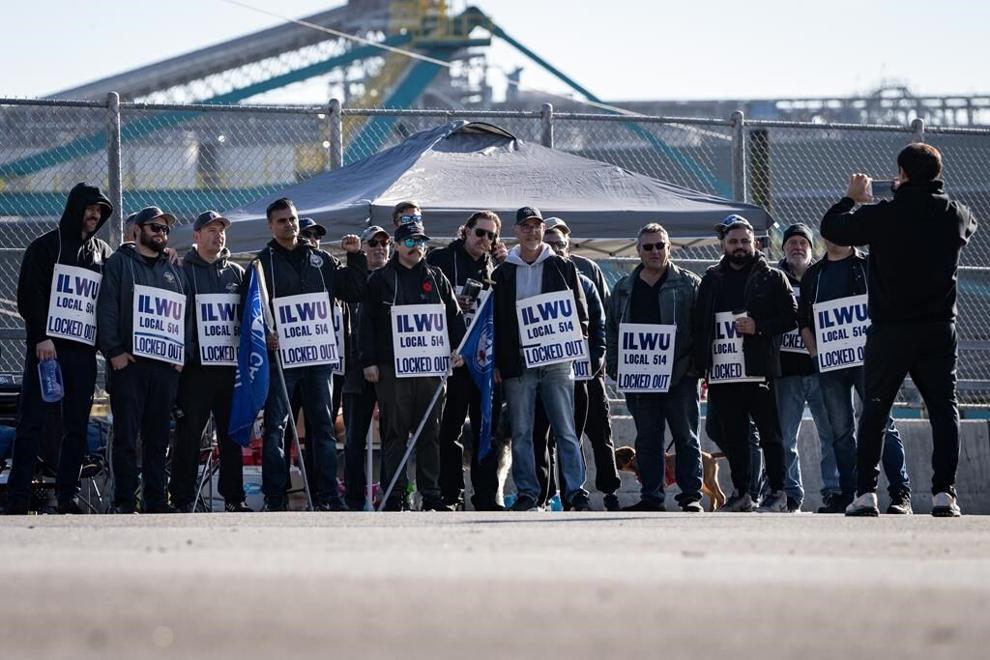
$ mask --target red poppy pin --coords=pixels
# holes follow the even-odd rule
[[[424,281],[422,285],[422,289],[424,293],[430,293],[432,290],[432,284],[428,281]]]

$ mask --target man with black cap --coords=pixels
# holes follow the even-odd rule
[[[496,510],[500,508],[496,502],[498,457],[493,451],[482,461],[478,462],[477,449],[480,445],[477,435],[481,427],[481,395],[465,366],[454,370],[449,380],[439,436],[441,469],[440,484],[445,503],[456,508],[463,507],[463,445],[460,440],[465,418],[469,414],[474,437],[471,464],[471,480],[474,491],[472,502],[475,510]],[[478,211],[469,216],[461,230],[461,235],[447,246],[429,251],[427,262],[441,271],[450,281],[462,311],[466,315],[474,314],[478,298],[467,299],[462,293],[468,280],[473,280],[481,285],[483,289],[489,289],[494,262],[491,256],[491,248],[498,239],[502,221],[493,211]],[[493,419],[491,427],[497,429],[498,413],[501,407],[500,393],[496,391],[493,397]]]
[[[281,352],[278,337],[270,335],[268,341],[269,351],[279,351],[280,356],[271,355],[271,369],[276,370],[284,354],[296,355],[298,362],[284,365],[283,374],[289,397],[301,385],[303,411],[313,437],[306,437],[307,450],[312,452],[314,469],[308,476],[314,505],[318,510],[335,511],[346,509],[338,494],[336,444],[331,414],[333,357],[316,351],[314,343],[326,344],[315,334],[317,327],[325,329],[327,319],[317,320],[317,314],[329,315],[334,301],[357,302],[363,297],[367,274],[367,260],[360,250],[360,238],[355,235],[345,235],[340,243],[347,255],[347,267],[300,239],[298,215],[294,203],[289,198],[279,198],[266,208],[268,226],[273,238],[256,256],[264,270],[265,282],[277,325],[281,324],[309,343]],[[283,511],[287,509],[286,493],[289,483],[284,434],[290,421],[291,403],[284,400],[280,386],[271,386],[265,403],[262,482],[266,511]],[[270,382],[277,383],[278,375],[273,371]]]
[[[451,353],[464,336],[463,319],[450,283],[441,270],[427,264],[424,258],[429,239],[420,223],[410,222],[398,225],[394,234],[396,254],[385,266],[370,275],[360,314],[360,360],[366,381],[375,384],[379,403],[383,413],[383,483],[389,483],[398,470],[411,433],[415,431],[424,415],[426,419],[416,443],[416,486],[422,497],[422,509],[426,511],[452,511],[453,507],[444,503],[439,484],[440,465],[438,435],[440,417],[443,406],[443,393],[431,407],[432,399],[447,372],[448,364],[441,358],[441,368],[437,370],[434,359],[424,366],[416,357],[397,359],[395,343],[413,346],[417,338],[407,319],[417,314],[409,308],[431,306],[422,313],[423,334],[430,331],[432,341],[445,333],[447,350]],[[405,497],[407,479],[404,466],[385,505],[385,510],[396,511],[408,507]],[[431,341],[422,343],[422,354],[437,345]],[[454,358],[451,366],[458,367],[463,361]],[[405,326],[406,330],[397,338],[398,328]]]
[[[785,513],[788,509],[784,489],[785,463],[774,392],[774,382],[780,375],[780,355],[781,335],[796,327],[797,304],[786,276],[768,263],[763,254],[755,250],[753,226],[744,218],[733,213],[716,226],[724,254],[720,262],[707,270],[700,284],[695,312],[693,349],[696,368],[707,374],[709,398],[717,407],[723,449],[729,461],[734,490],[721,512],[751,512],[755,505],[747,491],[752,467],[749,446],[749,421],[751,417],[758,428],[771,492],[758,507],[761,512]]]
[[[852,395],[854,391],[862,402],[864,395],[864,367],[860,365],[817,373],[831,433],[831,446],[827,447],[822,439],[822,468],[823,482],[837,482],[837,489],[827,497],[818,512],[842,514],[855,497],[857,474],[856,466],[855,411]],[[810,267],[801,282],[798,319],[803,338],[813,360],[817,361],[818,347],[815,335],[814,304],[867,294],[867,258],[853,247],[841,246],[824,239],[826,256]],[[888,417],[883,448],[882,463],[887,478],[890,501],[886,514],[909,514],[913,512],[904,445],[892,417]],[[827,452],[831,452],[832,460],[826,461]]]
[[[299,218],[299,236],[300,240],[306,241],[315,249],[320,249],[320,243],[322,238],[326,236],[327,232],[326,228],[319,224],[314,219],[307,217]]]
[[[785,478],[784,489],[787,496],[787,507],[790,512],[800,511],[804,496],[798,448],[798,436],[806,404],[810,409],[823,450],[830,451],[833,444],[833,432],[826,410],[816,368],[798,328],[782,335],[780,353],[781,375],[774,383],[785,459]],[[800,305],[800,283],[812,262],[813,234],[810,228],[801,222],[789,226],[783,231],[782,246],[784,257],[777,266],[786,276]]]
[[[137,437],[142,438],[142,510],[147,513],[173,513],[166,499],[165,457],[168,446],[171,408],[175,399],[180,372],[190,349],[191,319],[186,314],[187,283],[182,269],[171,264],[164,252],[175,217],[154,206],[144,208],[127,221],[135,225],[136,243],[122,245],[106,262],[98,303],[98,339],[100,350],[110,362],[110,393],[114,422],[112,460],[115,479],[114,504],[118,513],[136,512],[136,493],[138,488]]]
[[[347,325],[344,380],[342,385],[345,434],[345,503],[351,511],[364,509],[367,478],[365,470],[365,458],[367,435],[372,422],[377,397],[374,385],[365,380],[360,360],[359,347],[360,335],[358,331],[361,303],[347,303],[351,323]],[[367,259],[369,272],[377,271],[388,262],[391,248],[391,236],[382,226],[372,225],[364,230],[361,235],[362,249]],[[380,421],[380,429],[385,427]]]
[[[7,513],[27,514],[31,500],[31,487],[43,428],[48,418],[61,413],[63,434],[56,477],[56,494],[59,513],[82,513],[76,497],[79,490],[79,471],[87,447],[87,429],[96,376],[96,325],[95,302],[104,263],[111,253],[110,247],[95,236],[112,212],[112,205],[97,187],[81,183],[71,189],[58,227],[32,241],[23,256],[17,290],[18,310],[24,321],[27,343],[17,431],[12,454],[13,462],[9,479]],[[64,394],[60,404],[45,403],[42,397],[38,368],[44,360],[57,360],[62,372]]]
[[[873,204],[872,180],[864,174],[852,174],[845,196],[826,213],[821,226],[822,237],[840,245],[869,245],[868,305],[871,322],[865,345],[865,402],[858,434],[858,497],[847,510],[848,515],[878,515],[876,492],[885,428],[892,404],[906,375],[910,374],[925,402],[932,428],[933,444],[932,515],[954,517],[961,514],[956,498],[955,482],[959,453],[959,416],[956,389],[958,340],[955,325],[959,255],[978,226],[969,208],[948,198],[941,179],[942,159],[940,152],[930,145],[919,143],[906,146],[898,155],[894,199]]]
[[[537,208],[523,207],[516,212],[514,232],[519,244],[511,250],[505,262],[493,274],[495,302],[494,308],[496,381],[501,381],[511,417],[512,441],[512,472],[518,495],[512,509],[518,511],[539,510],[538,500],[540,489],[535,466],[533,433],[536,398],[541,399],[555,437],[566,491],[563,497],[578,511],[591,510],[585,488],[585,465],[574,423],[574,377],[572,361],[558,361],[527,368],[520,333],[517,303],[542,294],[571,292],[565,305],[563,296],[550,305],[558,311],[570,307],[569,301],[573,300],[572,318],[578,321],[577,327],[571,326],[584,339],[588,338],[589,326],[587,305],[576,267],[572,261],[559,256],[544,242],[544,219]]]
[[[231,439],[228,432],[235,373],[240,315],[237,311],[245,269],[230,260],[230,253],[225,244],[230,221],[215,211],[206,211],[198,216],[193,223],[193,246],[183,258],[183,268],[190,288],[187,312],[195,328],[189,338],[188,360],[180,376],[177,398],[178,414],[169,488],[172,505],[180,511],[191,512],[195,510],[197,476],[203,433],[212,413],[220,458],[219,491],[225,502],[224,510],[230,512],[251,511],[244,502],[241,447]]]

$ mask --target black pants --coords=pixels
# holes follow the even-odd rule
[[[955,324],[951,322],[930,322],[926,323],[874,323],[868,330],[865,351],[865,401],[857,438],[858,445],[857,460],[858,483],[857,490],[859,494],[876,491],[885,431],[891,408],[906,375],[910,374],[926,405],[932,429],[933,444],[932,463],[933,470],[932,493],[947,492],[955,496],[955,479],[959,456],[959,416],[956,390],[957,340]]]
[[[585,427],[585,433],[591,444],[596,471],[595,486],[598,491],[605,494],[613,493],[619,489],[621,483],[615,461],[615,449],[612,439],[609,404],[603,378],[601,375],[587,382],[587,413]]]
[[[39,445],[46,422],[52,416],[61,415],[64,434],[61,444],[56,479],[56,497],[61,503],[70,500],[79,492],[79,472],[87,447],[87,430],[96,376],[95,350],[81,344],[77,347],[59,343],[57,354],[63,378],[64,398],[59,403],[45,403],[41,397],[37,358],[33,345],[27,351],[19,404],[18,425],[12,452],[12,465],[8,483],[8,500],[11,506],[25,507],[30,505],[31,487],[39,451]]]
[[[535,418],[533,432],[533,441],[537,479],[540,485],[539,506],[545,506],[558,489],[566,493],[569,489],[556,472],[557,468],[555,457],[555,439],[550,429],[550,424],[541,402],[538,400],[535,409]],[[575,434],[580,442],[585,430],[588,413],[588,381],[574,380],[574,412]],[[615,465],[613,456],[612,465]]]
[[[143,508],[148,511],[166,506],[166,479],[165,460],[169,439],[171,408],[176,396],[179,374],[172,365],[161,361],[139,358],[120,371],[111,371],[111,404],[114,417],[114,435],[112,449],[112,460],[115,482],[114,503],[118,506],[134,506],[139,482],[137,456],[137,441],[139,434],[142,441],[142,463],[140,472],[143,480]]]
[[[382,475],[384,489],[398,469],[410,436],[416,429],[425,412],[440,381],[438,377],[397,378],[391,364],[379,365],[379,381],[376,388],[379,403],[384,412],[383,465]],[[416,486],[425,503],[437,503],[441,501],[439,478],[440,467],[438,437],[440,415],[444,403],[443,392],[429,414],[416,444]],[[407,486],[406,467],[404,466],[386,505],[391,511],[401,507]]]
[[[728,459],[734,488],[739,493],[748,492],[752,471],[750,448],[750,417],[759,431],[760,445],[763,451],[767,480],[772,491],[782,491],[785,472],[784,455],[772,379],[765,383],[738,383],[714,385],[709,388],[709,400],[714,403],[720,431],[720,447]]]
[[[473,437],[471,449],[471,479],[473,490],[472,503],[477,510],[490,510],[494,506],[498,484],[497,477],[498,461],[497,452],[491,451],[482,462],[478,460],[479,435],[482,421],[480,392],[465,367],[455,368],[447,383],[447,394],[439,431],[440,455],[440,486],[444,502],[453,505],[461,501],[464,489],[463,467],[464,445],[461,440],[465,418],[469,417]],[[500,393],[497,388],[493,395],[491,429],[492,436],[491,443],[494,448],[494,434],[498,424],[498,416],[501,408]]]
[[[374,385],[365,382],[361,393],[343,393],[343,406],[346,435],[344,453],[345,458],[344,475],[346,487],[345,502],[350,509],[362,510],[365,503],[365,492],[368,478],[365,469],[367,445],[367,436],[373,420],[374,409],[377,402],[377,397]],[[379,424],[380,431],[385,428],[380,415]]]
[[[220,456],[219,492],[227,503],[244,502],[242,448],[230,438],[228,431],[235,373],[234,367],[191,365],[184,368],[179,379],[177,402],[181,415],[176,424],[176,435],[172,458],[169,490],[173,504],[179,508],[195,504],[197,479],[203,433],[212,413]]]

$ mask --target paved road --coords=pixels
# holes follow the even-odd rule
[[[308,656],[366,658],[568,657],[572,658],[711,657],[803,658],[890,657],[946,658],[985,657],[990,640],[990,517],[939,520],[924,516],[862,520],[811,515],[773,516],[718,514],[318,514],[292,513],[167,516],[0,517],[0,657],[156,658],[187,657],[287,659]]]

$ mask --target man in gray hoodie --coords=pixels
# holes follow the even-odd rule
[[[122,245],[106,262],[97,306],[98,346],[110,363],[109,386],[114,422],[112,461],[115,478],[114,504],[118,513],[136,513],[136,494],[138,486],[137,440],[139,433],[142,439],[141,473],[143,480],[142,510],[146,513],[174,513],[166,499],[165,457],[169,438],[170,415],[187,346],[190,328],[185,315],[186,280],[181,268],[172,265],[164,252],[175,217],[152,205],[127,218],[127,224],[135,225],[136,243]]]

